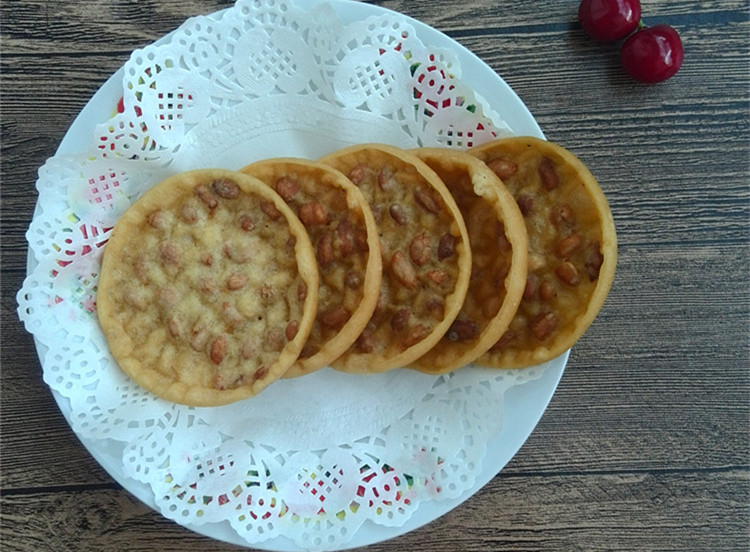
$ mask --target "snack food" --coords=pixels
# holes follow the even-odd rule
[[[459,314],[441,340],[429,351],[410,366],[423,372],[440,374],[459,368],[477,359],[501,338],[515,314],[525,287],[527,271],[528,243],[524,221],[514,198],[493,171],[476,158],[460,151],[432,148],[423,148],[412,151],[438,174],[453,196],[465,220],[472,253],[472,268],[469,288]]]
[[[547,361],[565,352],[580,338],[601,310],[614,278],[617,256],[616,232],[609,205],[597,181],[584,164],[570,152],[558,145],[534,137],[514,137],[495,141],[470,149],[469,153],[484,161],[499,176],[516,199],[526,223],[529,245],[528,275],[523,299],[509,329],[495,345],[476,362],[497,367],[523,367]]]
[[[328,365],[350,347],[363,331],[375,308],[381,281],[382,269],[378,231],[369,205],[359,189],[345,176],[328,165],[299,159],[281,158],[260,161],[245,167],[241,171],[259,179],[275,189],[298,216],[307,230],[316,252],[320,277],[317,318],[300,357],[283,377],[294,377],[306,374]]]
[[[118,221],[105,248],[97,294],[97,312],[112,353],[124,371],[145,388],[170,401],[197,406],[215,406],[253,396],[282,375],[295,362],[311,330],[317,307],[318,273],[313,249],[304,227],[277,193],[255,178],[239,173],[217,169],[192,171],[170,177],[141,196]]]
[[[331,365],[335,368],[346,372],[371,373],[408,365],[433,347],[446,331],[458,313],[467,291],[471,266],[471,255],[465,225],[453,198],[437,175],[415,156],[400,149],[379,144],[365,144],[340,150],[320,160],[343,172],[361,190],[370,204],[379,230],[383,260],[383,277],[377,306],[368,325],[352,347]]]

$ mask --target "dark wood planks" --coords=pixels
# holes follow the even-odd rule
[[[632,84],[619,68],[616,46],[596,44],[586,38],[575,23],[576,2],[481,2],[394,0],[375,3],[415,17],[452,36],[483,59],[509,83],[529,107],[548,137],[572,149],[588,164],[608,194],[618,228],[620,259],[615,285],[602,314],[573,351],[569,367],[537,430],[504,471],[472,499],[435,523],[370,550],[740,550],[750,548],[750,481],[748,313],[750,302],[747,274],[750,259],[749,126],[750,28],[745,1],[643,1],[646,22],[669,21],[681,31],[686,48],[686,64],[674,80],[653,88]],[[36,169],[53,153],[74,117],[98,88],[137,49],[173,30],[186,18],[230,6],[228,1],[52,2],[5,2],[3,17],[1,148],[2,348],[0,439],[3,550],[236,550],[187,531],[146,508],[113,482],[85,451],[63,419],[42,379],[32,340],[16,319],[15,295],[25,276],[26,246],[24,236],[34,208]]]

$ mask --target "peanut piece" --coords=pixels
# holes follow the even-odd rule
[[[261,201],[260,204],[261,210],[273,221],[277,220],[281,217],[281,213],[276,207],[274,203],[270,201]]]
[[[199,326],[196,325],[191,331],[190,341],[190,345],[194,350],[198,352],[203,351],[208,342],[209,337],[209,333],[205,327]]]
[[[146,254],[142,252],[136,257],[133,266],[135,275],[139,282],[144,283],[149,283],[149,262]]]
[[[476,338],[479,332],[477,324],[473,321],[469,320],[455,320],[451,325],[449,329],[446,333],[446,336],[448,340],[456,342],[463,342],[472,340]]]
[[[572,208],[569,205],[563,204],[561,205],[555,205],[550,212],[550,219],[554,226],[562,229],[572,227],[576,222],[576,215]]]
[[[323,326],[332,330],[340,330],[350,318],[351,314],[344,306],[336,306],[322,313],[320,320]]]
[[[248,280],[246,275],[242,273],[234,273],[227,279],[227,289],[231,291],[235,291],[241,289],[246,285]]]
[[[442,319],[444,315],[445,304],[444,300],[440,297],[430,297],[426,302],[426,307],[429,312],[438,319]]]
[[[176,338],[180,336],[181,330],[181,325],[179,317],[171,316],[168,321],[168,330],[171,337]]]
[[[409,251],[411,260],[418,266],[424,266],[430,259],[432,254],[431,247],[431,242],[430,238],[426,233],[422,233],[413,238],[410,244]]]
[[[264,304],[268,304],[275,297],[276,291],[272,284],[263,284],[258,288],[258,292],[261,299]]]
[[[224,199],[236,199],[240,193],[240,189],[238,185],[230,180],[222,178],[212,182],[211,187],[215,194]]]
[[[189,224],[197,223],[198,217],[198,213],[194,206],[187,203],[182,206],[180,213],[180,216],[183,221]]]
[[[226,243],[223,249],[225,256],[235,262],[242,264],[248,262],[253,256],[253,251],[249,245],[241,242],[239,244],[235,243]]]
[[[208,186],[201,184],[194,188],[194,193],[210,210],[214,210],[218,205],[218,200],[211,191]]]
[[[543,341],[547,340],[556,330],[559,324],[559,318],[555,313],[547,311],[537,315],[527,324],[530,330],[538,340]]]
[[[213,278],[209,277],[203,277],[198,281],[200,291],[206,294],[212,294],[216,292],[217,288],[216,283]]]
[[[356,232],[355,237],[355,243],[358,251],[363,252],[369,252],[369,247],[368,238],[366,230],[361,229]]]
[[[274,327],[267,329],[264,336],[263,347],[266,352],[279,352],[284,346],[286,341],[284,332],[280,328]]]
[[[167,311],[175,307],[178,301],[178,296],[176,291],[173,287],[169,286],[162,286],[157,292],[157,301],[160,306]]]
[[[358,289],[362,284],[362,276],[358,273],[353,271],[349,271],[346,275],[344,280],[345,286],[351,289]]]
[[[255,223],[252,218],[248,215],[242,215],[239,219],[239,225],[242,230],[246,231],[250,231],[255,229]]]
[[[508,329],[501,337],[489,350],[490,353],[498,353],[505,349],[518,337],[516,333]]]
[[[501,158],[497,158],[486,162],[487,165],[501,180],[509,178],[515,174],[518,168],[516,164]]]
[[[553,284],[547,281],[543,281],[540,285],[539,291],[540,293],[540,297],[545,301],[550,301],[554,299],[557,295],[557,291]]]
[[[547,157],[543,157],[538,167],[538,173],[541,179],[542,185],[546,191],[550,191],[556,188],[559,184],[559,178],[556,172],[553,161]]]
[[[241,325],[245,320],[241,313],[232,305],[228,302],[224,302],[222,305],[222,316],[228,327],[232,331]]]
[[[403,206],[396,204],[392,204],[389,209],[389,213],[391,217],[397,224],[402,226],[408,224],[408,216]]]
[[[428,272],[427,272],[426,276],[434,283],[440,286],[445,283],[448,279],[448,273],[442,270],[433,270]]]
[[[330,233],[324,233],[319,240],[317,246],[316,257],[321,268],[327,267],[333,260],[333,250],[332,237]]]
[[[386,191],[394,188],[399,185],[396,179],[395,179],[393,170],[387,167],[381,170],[378,174],[377,181],[379,186],[381,190]]]
[[[556,253],[558,257],[565,258],[569,257],[573,253],[583,244],[583,239],[581,235],[576,233],[573,233],[559,241],[556,248]]]
[[[589,246],[584,260],[587,273],[589,277],[590,281],[595,281],[598,277],[604,259],[600,249],[600,243],[596,241]]]
[[[533,300],[536,295],[539,283],[537,275],[529,274],[526,279],[526,285],[523,294],[523,299],[527,301]]]
[[[410,308],[401,308],[396,311],[391,318],[390,323],[391,327],[394,332],[399,332],[403,330],[407,325],[412,313]]]
[[[519,194],[516,198],[517,203],[520,211],[524,217],[528,215],[531,211],[533,207],[534,200],[531,196],[524,194]]]
[[[424,339],[429,333],[429,329],[425,326],[421,324],[417,324],[408,330],[407,334],[403,342],[404,346],[408,348],[415,345]]]
[[[259,353],[261,346],[260,338],[257,336],[252,336],[245,341],[242,346],[241,353],[243,359],[248,360],[254,357]]]
[[[417,275],[411,263],[401,251],[396,251],[392,257],[390,264],[391,270],[398,281],[408,289],[415,289],[418,285]]]
[[[555,269],[555,273],[561,281],[570,286],[575,286],[579,284],[581,280],[579,272],[575,265],[569,261],[564,261]]]
[[[362,353],[372,353],[375,349],[376,342],[374,336],[369,332],[365,331],[356,339],[355,345],[358,351]]]
[[[300,303],[304,302],[307,296],[307,286],[304,282],[300,282],[298,285],[297,290],[297,299]]]
[[[261,379],[265,378],[268,374],[268,367],[264,365],[262,365],[256,370],[255,370],[252,376],[252,381],[254,382],[260,379]]]
[[[175,265],[179,264],[181,256],[179,250],[177,246],[174,242],[169,241],[165,241],[160,244],[160,256],[163,263],[169,265]]]
[[[166,225],[167,221],[167,217],[161,210],[157,209],[150,214],[148,218],[148,224],[156,229],[163,229]]]
[[[420,187],[415,190],[414,195],[416,202],[427,211],[431,213],[436,214],[441,211],[441,207],[432,190]]]
[[[328,223],[330,219],[329,213],[324,205],[317,201],[313,201],[304,204],[299,207],[298,214],[300,221],[306,226],[323,225]]]
[[[319,348],[311,344],[306,343],[303,347],[300,353],[300,358],[310,358],[319,351]]]
[[[442,236],[439,241],[438,248],[438,260],[442,261],[443,260],[450,257],[454,254],[455,250],[455,246],[457,241],[456,237],[451,234],[447,233]]]
[[[285,335],[288,341],[293,340],[296,336],[299,330],[300,325],[298,321],[294,320],[295,321],[290,321],[285,330]]]
[[[346,257],[354,252],[355,243],[354,226],[346,219],[342,219],[339,223],[336,229],[336,235],[338,239],[338,245],[341,256]]]
[[[348,175],[348,177],[355,185],[359,185],[363,183],[367,177],[370,172],[370,168],[364,164],[359,164],[351,169]]]
[[[289,177],[283,176],[278,179],[275,184],[275,189],[283,199],[287,202],[291,201],[300,189],[298,182],[296,180]]]
[[[226,355],[227,351],[227,343],[226,339],[222,334],[214,339],[211,345],[210,350],[210,358],[213,363],[218,365],[222,362]]]
[[[199,259],[202,264],[206,266],[212,266],[214,261],[213,255],[209,254],[211,253],[206,252],[206,253],[201,254],[200,259]]]

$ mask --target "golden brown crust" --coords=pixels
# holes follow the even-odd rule
[[[472,251],[472,272],[468,292],[459,314],[443,338],[426,354],[410,366],[426,373],[441,374],[459,368],[475,360],[497,342],[507,329],[519,305],[526,281],[528,244],[525,225],[520,211],[513,197],[494,172],[481,161],[463,152],[434,148],[421,148],[412,152],[428,164],[441,178],[453,196],[465,220]]]
[[[504,368],[529,366],[547,361],[565,352],[580,338],[601,310],[614,278],[617,258],[616,230],[608,203],[597,181],[585,165],[570,152],[558,145],[533,137],[514,137],[496,141],[468,150],[496,172],[516,199],[526,222],[529,244],[529,272],[523,299],[508,331],[477,363]]]
[[[176,175],[155,186],[138,199],[118,221],[105,248],[97,294],[97,313],[111,351],[123,370],[142,386],[166,400],[196,406],[221,405],[255,395],[280,376],[295,362],[312,328],[317,306],[318,273],[313,250],[305,229],[282,199],[262,182],[244,174],[216,169],[193,171]]]
[[[358,188],[344,175],[328,165],[300,159],[278,158],[256,162],[243,168],[242,172],[258,178],[277,191],[297,215],[306,228],[316,252],[320,276],[318,312],[315,323],[299,358],[283,377],[295,377],[306,374],[328,365],[346,351],[363,331],[375,308],[382,276],[382,265],[377,227],[368,203]]]
[[[383,259],[383,276],[377,307],[369,323],[353,347],[333,363],[333,367],[347,372],[372,373],[409,365],[436,344],[456,317],[466,294],[471,267],[471,255],[465,226],[457,206],[450,193],[434,171],[416,157],[400,149],[379,144],[364,144],[335,152],[321,160],[342,172],[361,190],[369,202],[379,229]]]

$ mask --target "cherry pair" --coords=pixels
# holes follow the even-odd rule
[[[677,73],[683,62],[683,46],[679,35],[675,29],[665,24],[648,27],[644,25],[641,19],[641,6],[639,0],[582,0],[579,6],[578,18],[583,29],[589,36],[602,42],[612,42],[625,39],[620,51],[621,63],[628,74],[637,81],[645,83],[656,83],[669,79]]]

